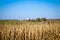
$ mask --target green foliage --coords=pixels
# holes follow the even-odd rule
[[[0,20],[0,24],[20,24],[22,22],[19,20]]]
[[[41,21],[46,21],[48,19],[44,18],[41,18]]]
[[[42,20],[40,18],[36,18],[36,22],[40,22]]]
[[[39,18],[35,18],[37,19],[33,19],[25,20],[0,20],[0,24],[22,24],[28,22],[35,22],[46,21],[46,18],[42,18],[41,19]]]
[[[35,22],[35,20],[33,19],[30,21]]]

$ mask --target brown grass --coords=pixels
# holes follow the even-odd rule
[[[0,24],[0,40],[60,40],[60,21],[48,21],[50,22],[45,21],[47,22],[43,22],[33,23],[26,23],[18,25],[16,23],[15,25],[9,24]]]

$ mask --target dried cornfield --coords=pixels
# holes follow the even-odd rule
[[[0,24],[0,40],[60,40],[60,21],[53,21],[55,22],[50,21],[48,22],[39,22],[35,23],[33,22],[31,23],[27,22],[20,24]]]

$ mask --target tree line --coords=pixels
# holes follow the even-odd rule
[[[43,21],[47,21],[47,19],[45,18],[38,18],[34,19],[28,19],[27,21],[39,22]]]

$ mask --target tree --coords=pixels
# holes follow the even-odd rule
[[[41,18],[42,21],[46,21],[48,19],[45,18]]]
[[[31,19],[32,22],[35,22],[35,19]]]
[[[36,18],[36,21],[39,22],[42,20],[40,18]]]

